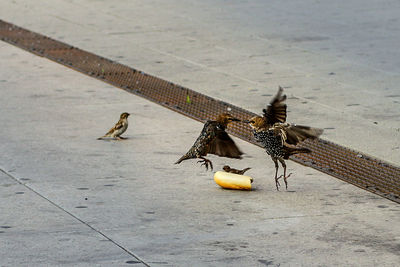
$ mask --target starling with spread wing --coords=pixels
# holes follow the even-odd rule
[[[307,148],[297,147],[298,144],[308,138],[313,139],[317,138],[322,134],[323,130],[321,129],[298,125],[294,124],[286,123],[286,109],[287,107],[285,103],[286,95],[282,95],[283,91],[283,88],[279,87],[277,94],[263,111],[263,116],[256,116],[243,122],[248,123],[252,128],[255,140],[261,144],[265,148],[268,155],[270,155],[275,165],[275,179],[277,191],[280,185],[278,180],[283,177],[287,190],[287,178],[292,174],[286,175],[286,165],[285,161],[292,155],[299,153],[309,153],[312,151]],[[278,177],[278,160],[284,169],[284,174]]]
[[[212,171],[213,166],[211,161],[205,158],[208,153],[213,154],[224,157],[235,158],[239,158],[240,160],[242,154],[243,154],[225,130],[227,126],[230,122],[239,121],[241,120],[233,117],[228,113],[224,113],[219,115],[215,121],[210,120],[206,122],[199,136],[193,145],[186,154],[181,157],[175,164],[178,164],[185,160],[190,159],[198,158],[206,168],[208,170],[209,165]]]

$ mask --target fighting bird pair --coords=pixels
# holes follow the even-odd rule
[[[299,153],[311,153],[309,149],[295,146],[307,138],[312,139],[319,137],[324,130],[307,126],[292,124],[286,122],[287,112],[287,107],[285,103],[286,95],[282,95],[284,89],[280,87],[275,96],[263,111],[263,116],[256,116],[242,122],[247,123],[251,126],[253,134],[255,140],[261,144],[273,161],[275,165],[275,181],[277,190],[279,190],[279,180],[282,176],[287,190],[287,179],[291,174],[286,174],[286,165],[285,161],[292,155]],[[181,157],[175,164],[179,164],[184,160],[198,158],[204,164],[207,170],[209,166],[213,168],[212,162],[204,157],[209,153],[224,157],[235,158],[241,158],[242,153],[234,142],[225,131],[228,124],[232,122],[240,122],[240,120],[232,116],[228,113],[223,113],[217,117],[215,121],[207,121],[204,126],[199,136],[193,145],[186,154]],[[284,169],[284,174],[278,177],[278,168],[279,170],[278,160]]]

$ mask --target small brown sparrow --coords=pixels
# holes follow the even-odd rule
[[[120,136],[120,135],[124,133],[127,130],[128,126],[128,117],[130,114],[125,112],[121,114],[120,117],[119,121],[115,124],[115,126],[108,131],[104,136],[98,138],[96,139],[100,140],[104,138],[112,138],[121,140],[122,139],[126,139]]]
[[[225,165],[223,168],[224,171],[227,172],[237,174],[243,175],[244,173],[250,169],[252,168],[246,168],[242,170],[238,170],[230,167],[231,166]]]

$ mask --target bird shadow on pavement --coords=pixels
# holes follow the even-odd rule
[[[129,137],[121,137],[120,139],[109,137],[104,137],[106,138],[96,139],[102,141],[107,141],[109,142],[114,141],[126,141],[133,138]]]

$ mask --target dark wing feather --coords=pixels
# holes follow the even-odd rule
[[[311,150],[307,148],[298,147],[292,146],[294,145],[285,144],[283,148],[284,152],[284,159],[288,159],[291,155],[302,153],[311,153]]]
[[[204,125],[202,130],[195,142],[186,154],[181,157],[175,164],[178,164],[184,160],[195,158],[202,156],[206,156],[207,155],[209,146],[213,139],[215,139],[216,134],[218,130],[218,123],[214,121],[207,121]]]
[[[279,87],[278,91],[274,98],[271,100],[266,109],[263,109],[263,115],[268,125],[272,125],[278,122],[282,123],[286,121],[286,115],[287,117],[286,111],[287,107],[285,103],[284,103],[286,99],[286,95],[282,95],[283,89],[282,87]]]
[[[323,133],[322,129],[299,125],[288,125],[288,127],[285,127],[286,135],[286,143],[290,144],[295,145],[304,140],[308,138],[313,139],[314,139],[318,137]]]
[[[222,131],[219,131],[217,135],[210,143],[208,149],[208,153],[214,154],[219,156],[233,158],[241,158],[242,153],[235,143],[231,138],[225,131],[221,130]]]
[[[114,131],[123,127],[123,124],[121,120],[119,121],[118,121],[116,125],[107,132],[106,135],[112,134]]]

